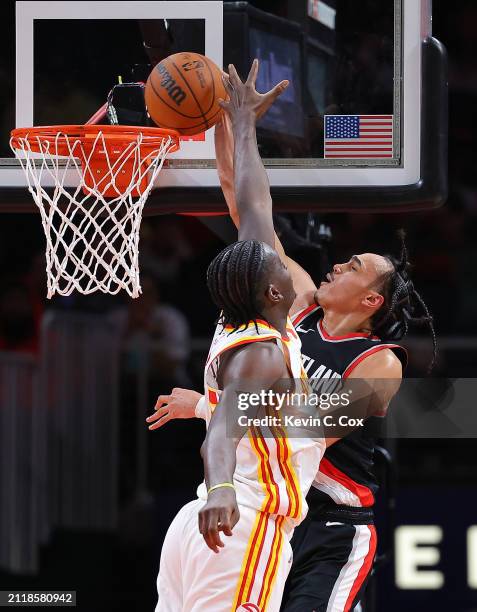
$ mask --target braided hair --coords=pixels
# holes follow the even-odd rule
[[[207,271],[207,285],[213,301],[222,311],[219,321],[224,326],[231,325],[234,331],[259,318],[265,319],[261,312],[262,306],[259,299],[260,289],[264,286],[265,274],[268,269],[267,262],[268,258],[264,243],[254,240],[247,240],[233,243],[220,252],[210,264]]]
[[[405,230],[400,230],[399,235],[401,242],[401,254],[399,259],[389,255],[384,257],[391,263],[393,269],[384,275],[381,291],[384,298],[384,303],[371,320],[372,324],[372,333],[384,339],[391,340],[399,340],[407,334],[410,325],[427,325],[431,334],[433,345],[433,355],[429,367],[429,372],[434,368],[437,354],[437,340],[432,317],[424,301],[414,287],[413,283],[409,276],[410,264],[408,260],[408,254],[405,242]]]

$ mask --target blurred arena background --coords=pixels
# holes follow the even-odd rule
[[[141,230],[140,261],[144,294],[139,298],[70,295],[46,302],[44,244],[38,215],[8,214],[0,219],[0,589],[76,590],[80,610],[151,610],[156,600],[155,582],[162,539],[176,510],[193,496],[203,474],[199,451],[204,431],[203,421],[172,422],[156,432],[147,432],[143,418],[152,411],[156,396],[178,385],[201,390],[204,358],[208,350],[215,314],[204,284],[206,266],[223,244],[214,232],[196,218],[171,215],[145,218]],[[349,257],[352,252],[386,252],[394,242],[396,228],[406,228],[416,283],[435,318],[440,351],[434,378],[474,377],[477,356],[477,174],[475,166],[477,85],[477,5],[473,0],[433,1],[433,33],[448,48],[450,85],[449,198],[444,207],[426,213],[281,215],[280,221],[289,247],[301,261],[319,258],[323,264]],[[393,460],[388,476],[389,488],[378,509],[382,552],[388,552],[372,581],[369,610],[388,611],[477,611],[477,504],[475,439],[410,439],[386,441]],[[406,339],[411,361],[407,376],[424,376],[431,349],[426,336],[412,335]],[[292,20],[291,2],[254,0],[253,6]],[[11,14],[2,6],[1,48],[7,48],[14,34]],[[7,142],[11,107],[0,107],[1,143]],[[83,94],[74,79],[68,83],[68,104],[77,105]],[[319,249],[308,249],[299,241],[312,226]],[[7,73],[0,73],[1,87],[11,87]]]

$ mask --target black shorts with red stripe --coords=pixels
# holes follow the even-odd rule
[[[294,556],[291,570],[287,580],[280,612],[345,612],[352,611],[361,599],[368,579],[371,572],[376,551],[377,540],[375,527],[372,523],[372,513],[364,514],[361,519],[341,520],[328,519],[320,520],[315,516],[308,516],[295,531],[291,542]]]

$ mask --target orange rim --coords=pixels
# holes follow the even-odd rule
[[[90,146],[101,131],[106,143],[113,145],[115,149],[121,149],[136,141],[138,137],[142,135],[141,149],[146,152],[151,152],[159,148],[167,138],[172,138],[168,153],[176,152],[180,147],[180,136],[177,131],[163,128],[136,126],[110,125],[71,125],[37,126],[25,128],[17,128],[11,131],[11,146],[16,149],[23,149],[22,141],[28,141],[31,151],[38,152],[43,152],[39,145],[44,144],[55,145],[54,154],[59,155],[69,155],[71,142],[78,140],[85,146]]]

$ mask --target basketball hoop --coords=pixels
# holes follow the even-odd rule
[[[179,149],[179,134],[171,129],[109,125],[60,125],[16,129],[11,132],[10,144],[26,175],[29,190],[40,212],[47,242],[46,252],[48,287],[48,299],[56,294],[69,295],[74,289],[85,295],[98,291],[114,295],[124,288],[131,297],[136,298],[141,292],[138,261],[139,232],[144,205],[168,154]],[[72,180],[78,186],[68,190],[64,184]]]

